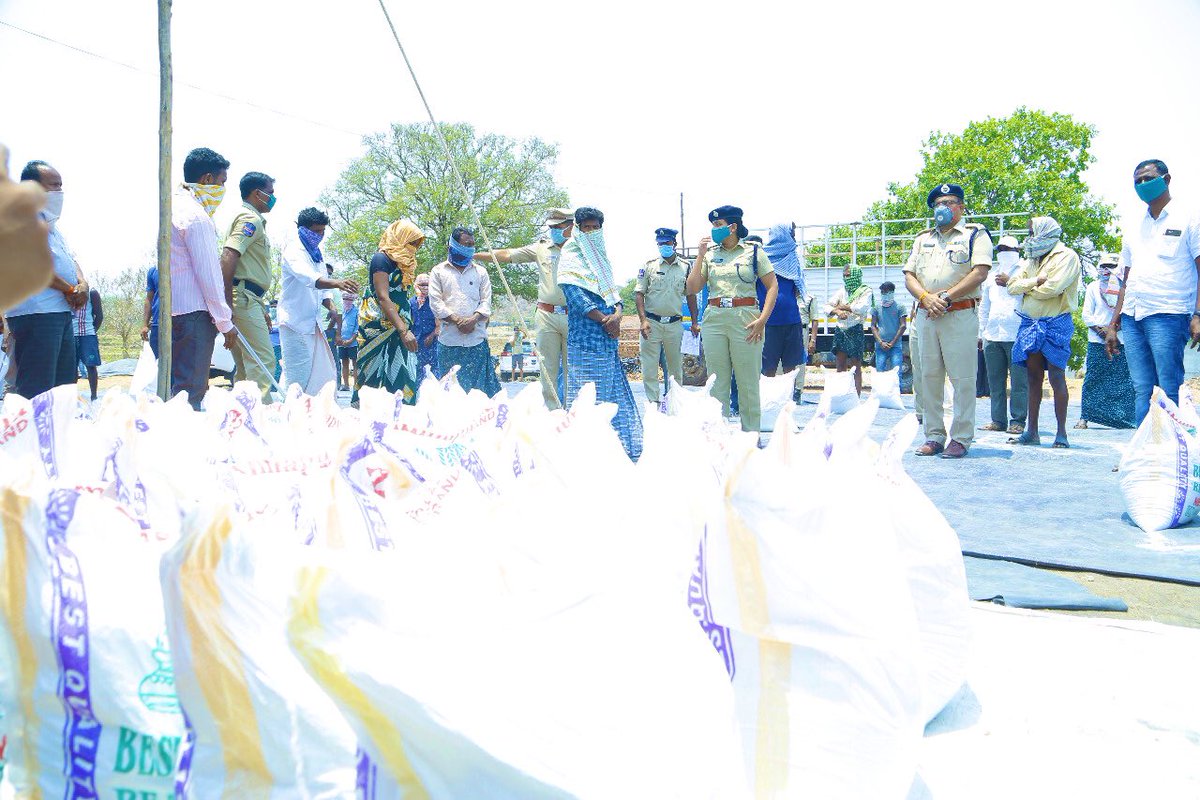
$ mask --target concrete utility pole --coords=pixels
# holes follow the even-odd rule
[[[160,67],[159,152],[159,216],[157,250],[159,321],[158,395],[165,401],[170,397],[172,353],[172,303],[170,257],[172,210],[171,171],[172,149],[172,69],[170,32],[172,0],[158,0],[158,36]]]

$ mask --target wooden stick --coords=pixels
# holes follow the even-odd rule
[[[170,398],[172,354],[172,304],[170,254],[172,227],[172,198],[171,175],[172,145],[172,69],[170,32],[172,0],[158,0],[158,36],[160,67],[159,152],[159,195],[160,201],[157,248],[159,324],[158,395],[165,401]]]

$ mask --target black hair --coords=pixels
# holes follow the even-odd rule
[[[762,236],[755,234],[754,235],[746,236],[744,240],[748,242],[763,244]]]
[[[880,285],[879,289],[881,293],[894,292],[895,290],[895,286],[893,282],[889,281],[886,281]]]
[[[450,238],[454,241],[461,244],[461,238],[466,235],[474,236],[474,232],[469,228],[459,225],[452,230]]]
[[[206,174],[216,174],[229,168],[230,162],[222,156],[209,148],[200,147],[190,151],[185,159],[183,167],[184,182],[195,183]]]
[[[1169,173],[1167,165],[1161,159],[1149,159],[1141,161],[1134,169],[1135,174],[1144,167],[1153,165],[1156,169],[1160,177]]]
[[[27,163],[22,170],[20,177],[20,181],[41,181],[41,169],[44,167],[52,170],[51,165],[44,161],[38,160],[32,160]]]
[[[310,207],[302,210],[298,216],[297,221],[298,226],[309,228],[315,225],[322,224],[328,225],[330,221],[326,213],[314,207]]]
[[[271,176],[261,172],[248,172],[241,179],[239,183],[239,189],[242,200],[246,200],[255,190],[262,190],[265,192],[269,184],[273,184],[274,180]]]
[[[594,220],[598,222],[602,228],[604,221],[604,214],[599,210],[593,207],[581,207],[575,210],[574,215],[575,223],[580,226],[587,221]]]

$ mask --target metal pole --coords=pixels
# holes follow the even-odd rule
[[[172,208],[171,199],[172,119],[172,72],[170,30],[172,0],[158,0],[158,36],[160,67],[159,153],[159,213],[157,251],[159,319],[158,394],[164,401],[170,398],[172,353],[172,302],[170,258]]]
[[[880,237],[881,241],[880,258],[882,269],[882,281],[886,282],[887,278],[886,243],[886,221],[881,219],[880,223],[881,229]]]
[[[680,228],[679,241],[681,245],[685,244],[686,240],[684,226],[684,195],[682,191],[680,194]]]

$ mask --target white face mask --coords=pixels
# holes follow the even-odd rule
[[[47,199],[45,208],[45,212],[50,222],[54,222],[61,216],[63,205],[63,190],[51,191],[47,193]]]
[[[1007,273],[1011,272],[1016,266],[1019,259],[1018,253],[1011,251],[1002,251],[997,253],[997,257],[999,268],[1002,272]]]

